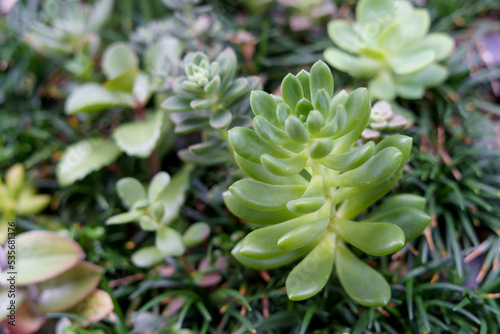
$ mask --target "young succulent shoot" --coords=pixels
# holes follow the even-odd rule
[[[35,188],[25,180],[25,170],[23,165],[19,163],[9,168],[5,175],[5,184],[0,180],[0,244],[6,241],[9,222],[15,221],[15,217],[25,217],[31,215],[37,214],[44,210],[49,204],[51,199],[50,195],[44,194],[37,194]]]
[[[329,36],[339,48],[331,47],[325,50],[324,56],[328,63],[337,69],[345,72],[354,77],[369,78],[368,87],[371,96],[378,99],[393,100],[398,96],[407,99],[418,99],[423,97],[426,88],[436,86],[445,81],[448,75],[448,70],[437,62],[445,60],[452,52],[454,45],[453,39],[442,33],[428,33],[430,24],[430,14],[426,9],[416,8],[408,1],[382,0],[360,0],[356,7],[356,21],[353,25],[343,20],[334,20],[329,23],[328,28]]]
[[[245,103],[251,91],[259,87],[259,79],[255,77],[236,78],[237,62],[236,55],[232,49],[228,48],[212,62],[206,54],[199,52],[187,54],[183,61],[185,68],[185,75],[177,79],[173,86],[175,95],[170,97],[163,102],[162,106],[171,113],[171,117],[176,125],[175,132],[182,134],[190,133],[202,130],[203,142],[191,146],[187,149],[179,152],[180,157],[185,161],[201,165],[211,165],[233,160],[227,148],[227,130],[235,126],[250,126],[250,119],[246,114],[248,109]]]
[[[210,233],[210,228],[205,222],[198,222],[188,227],[183,235],[170,225],[178,219],[181,207],[184,203],[187,189],[189,185],[189,174],[192,168],[189,166],[178,173],[171,179],[169,174],[165,172],[159,172],[152,179],[147,190],[137,179],[130,177],[120,179],[116,184],[116,190],[124,206],[128,208],[127,212],[112,216],[106,220],[106,225],[113,225],[138,222],[142,230],[156,232],[155,245],[143,248],[132,255],[132,262],[139,267],[148,267],[158,264],[167,256],[179,256],[184,254],[186,247],[193,247],[202,243]]]
[[[359,88],[348,94],[345,89],[335,94],[332,73],[325,63],[318,61],[312,67],[310,73],[303,70],[297,75],[287,75],[281,84],[282,97],[270,95],[262,91],[253,91],[251,97],[251,106],[255,116],[253,122],[254,130],[237,126],[229,131],[229,140],[234,152],[236,162],[249,177],[235,182],[224,195],[225,202],[230,211],[238,217],[253,224],[264,225],[247,235],[232,251],[235,258],[246,266],[258,269],[275,268],[305,257],[288,275],[286,283],[287,292],[290,300],[302,300],[317,294],[326,284],[334,266],[344,289],[358,303],[369,306],[385,305],[389,301],[391,293],[388,283],[377,271],[360,260],[349,248],[349,244],[368,254],[379,256],[390,254],[400,249],[408,241],[419,235],[431,219],[423,212],[425,199],[411,195],[400,195],[390,198],[362,222],[354,219],[392,189],[399,179],[411,152],[412,138],[400,135],[388,137],[379,143],[369,142],[360,147],[352,148],[370,119],[371,104],[366,88]]]
[[[390,103],[384,100],[376,102],[372,107],[370,119],[365,130],[362,132],[361,136],[364,142],[371,140],[377,142],[391,134],[396,134],[397,131],[402,130],[410,126],[411,122],[403,116],[394,112],[393,111]]]

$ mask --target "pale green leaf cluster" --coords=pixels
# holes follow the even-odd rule
[[[189,178],[192,167],[187,166],[171,178],[167,172],[160,172],[153,177],[147,189],[136,179],[131,177],[122,178],[116,184],[116,190],[123,204],[129,211],[107,218],[106,224],[111,225],[138,222],[142,230],[155,232],[155,245],[142,248],[132,255],[132,262],[139,267],[148,267],[158,264],[167,256],[179,256],[184,254],[185,248],[198,245],[204,241],[210,233],[210,228],[205,222],[199,222],[189,226],[183,235],[171,226],[174,221],[178,220],[181,208],[184,203],[189,183]]]
[[[140,60],[136,53],[126,43],[114,43],[105,50],[102,62],[102,69],[107,79],[103,84],[93,83],[86,83],[75,88],[68,97],[65,103],[65,112],[69,115],[85,113],[89,115],[96,114],[112,108],[144,109],[156,91],[164,89],[169,80],[169,72],[162,70],[168,64],[176,62],[182,51],[182,46],[175,38],[165,38],[146,51],[143,59],[144,71],[140,66]],[[111,139],[93,138],[76,143],[67,148],[58,166],[57,175],[60,184],[66,186],[111,163],[123,152],[130,156],[145,158],[149,157],[158,146],[168,131],[171,125],[164,111],[159,108],[145,113],[145,118],[122,124],[115,128]]]
[[[93,4],[83,3],[77,0],[58,1],[54,0],[45,0],[36,18],[30,17],[27,23],[31,28],[24,38],[31,47],[46,56],[73,56],[64,63],[64,67],[73,74],[80,77],[89,77],[92,72],[94,63],[93,59],[100,45],[100,40],[99,32],[109,20],[113,12],[114,0],[98,0]]]
[[[16,220],[15,217],[23,217],[39,213],[45,209],[49,204],[51,199],[50,195],[44,194],[37,194],[36,190],[25,178],[25,170],[23,165],[18,163],[9,168],[5,175],[5,184],[0,178],[0,244],[4,243],[7,237],[8,223]]]
[[[356,21],[352,24],[342,20],[334,20],[329,23],[328,28],[329,36],[338,47],[331,47],[325,50],[324,55],[325,59],[334,67],[349,74],[354,77],[369,78],[368,88],[371,96],[378,99],[392,100],[399,96],[408,99],[417,99],[423,97],[426,88],[436,86],[444,82],[448,75],[448,70],[437,62],[447,59],[454,47],[453,39],[442,33],[428,33],[430,24],[430,14],[426,9],[415,8],[411,2],[404,0],[360,0],[356,7]]]
[[[16,308],[28,307],[34,310],[34,314],[42,315],[49,312],[57,312],[80,313],[74,309],[78,306],[81,311],[81,305],[87,303],[89,298],[98,291],[110,298],[104,291],[97,290],[103,270],[98,266],[88,262],[82,261],[85,255],[81,247],[72,239],[53,232],[37,230],[23,233],[17,236],[15,240],[15,245],[9,241],[5,245],[6,251],[15,248],[16,253],[23,256],[17,256],[15,264],[16,272]],[[12,298],[4,297],[9,290],[0,287],[0,303],[2,307],[0,311],[0,321],[8,316],[8,305],[3,306],[3,302],[9,302]],[[0,268],[0,281],[5,282],[11,275],[6,268]],[[98,320],[104,318],[111,310],[95,310]],[[19,317],[22,322],[23,314],[20,312]]]
[[[367,90],[361,87],[348,94],[345,89],[335,94],[333,78],[328,66],[319,60],[311,69],[310,73],[303,70],[299,74],[286,76],[281,85],[282,97],[270,95],[262,91],[253,91],[251,97],[251,106],[254,113],[253,129],[237,127],[229,131],[229,139],[238,165],[250,177],[235,182],[224,195],[226,206],[238,217],[253,224],[265,225],[248,234],[233,250],[234,257],[247,266],[259,269],[275,268],[305,257],[288,275],[286,284],[288,296],[293,300],[303,300],[317,293],[324,287],[334,267],[346,292],[355,300],[363,305],[378,306],[386,304],[390,297],[390,287],[378,272],[357,258],[348,248],[348,243],[368,254],[379,256],[393,253],[404,246],[405,242],[418,236],[431,219],[423,212],[425,200],[417,196],[399,195],[391,198],[362,221],[353,220],[388,192],[398,181],[411,151],[412,139],[401,135],[387,137],[377,144],[369,142],[361,146],[354,145],[371,118],[371,105]]]
[[[212,61],[202,52],[188,53],[183,60],[185,75],[178,78],[173,85],[174,95],[166,99],[161,106],[171,113],[171,117],[176,125],[175,129],[176,133],[185,134],[199,131],[203,131],[203,142],[191,146],[187,149],[179,152],[180,157],[185,161],[201,165],[210,165],[225,162],[232,159],[227,149],[227,130],[235,126],[250,126],[250,119],[246,114],[248,107],[244,102],[248,99],[251,90],[258,88],[259,82],[258,77],[236,77],[237,63],[236,55],[232,49],[228,48]]]

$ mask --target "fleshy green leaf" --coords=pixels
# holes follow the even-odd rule
[[[116,186],[116,190],[122,202],[125,207],[130,208],[138,201],[146,199],[146,192],[143,186],[137,179],[131,177],[127,177],[121,179],[117,181]]]
[[[422,69],[430,64],[435,60],[435,56],[433,51],[429,50],[421,50],[423,51],[416,52],[410,55],[401,55],[396,57],[392,57],[389,62],[391,66],[395,73],[401,75],[413,73],[418,71]]]
[[[405,235],[399,226],[389,223],[378,223],[380,222],[366,223],[356,222],[337,218],[334,221],[334,228],[345,240],[354,246],[362,250],[367,254],[379,256],[391,254],[403,247],[405,243]]]
[[[165,256],[158,248],[154,246],[144,247],[137,251],[131,256],[131,260],[134,265],[141,268],[147,268],[153,266],[162,262]]]
[[[95,83],[86,83],[74,89],[65,101],[65,114],[71,115],[82,112],[95,112],[119,106],[128,107],[134,106],[134,103],[132,95],[124,93],[110,91]]]
[[[291,212],[286,208],[274,211],[262,211],[250,208],[244,205],[239,201],[228,191],[223,193],[224,201],[229,210],[236,216],[248,222],[261,225],[270,225],[278,223],[298,217],[299,215]]]
[[[238,200],[248,207],[264,211],[271,211],[285,208],[287,202],[300,197],[305,191],[306,187],[301,185],[272,185],[249,179],[244,179],[236,182],[229,188],[232,195]]]
[[[326,284],[330,276],[333,267],[335,256],[335,235],[328,233],[323,236],[321,240],[298,265],[293,268],[286,280],[286,286],[287,294],[290,300],[297,301],[306,299],[318,293]]]
[[[240,253],[245,256],[257,259],[271,259],[286,254],[288,251],[278,246],[278,243],[282,236],[286,234],[289,231],[304,224],[312,222],[316,220],[318,216],[317,212],[311,214],[305,215],[277,224],[260,228],[253,231],[244,238],[241,248]]]
[[[382,17],[386,18],[392,16],[394,11],[393,8],[393,4],[392,0],[360,0],[356,6],[356,19],[359,23],[363,24],[367,24],[374,21],[376,22]]]
[[[137,67],[139,62],[137,56],[133,50],[128,45],[124,43],[119,42],[111,45],[106,49],[103,55],[102,68],[108,79],[113,79],[132,69]]]
[[[248,160],[255,163],[260,163],[260,158],[262,154],[268,154],[271,156],[281,159],[289,158],[293,156],[292,152],[275,145],[269,145],[269,143],[260,138],[255,131],[247,128],[236,127],[229,131],[229,141],[232,147],[239,155]]]
[[[273,124],[276,120],[276,114],[277,104],[275,100],[267,93],[262,91],[252,91],[250,98],[251,107],[255,115],[261,115]]]
[[[243,158],[239,154],[235,153],[235,159],[240,168],[249,176],[255,180],[270,184],[284,185],[291,184],[307,184],[306,180],[300,175],[284,176],[280,176],[272,173],[268,170],[260,163],[255,163]]]
[[[379,306],[384,306],[389,302],[391,295],[390,287],[382,275],[359,259],[342,243],[337,243],[337,248],[335,260],[336,271],[343,287],[349,296],[361,305],[374,307]]]
[[[280,248],[288,251],[302,247],[319,237],[327,228],[330,220],[330,211],[331,201],[326,201],[320,210],[311,214],[309,221],[299,226],[289,230],[286,234],[282,235],[278,241],[278,245]]]
[[[379,70],[381,65],[380,62],[371,59],[366,57],[360,56],[362,57],[353,56],[338,49],[333,47],[331,47],[326,49],[324,53],[324,57],[329,64],[335,68],[348,73],[355,77],[371,77],[375,75]]]
[[[169,185],[165,191],[161,193],[159,200],[163,202],[165,206],[165,212],[161,222],[162,225],[167,225],[175,219],[179,214],[181,208],[185,201],[186,197],[186,192],[189,188],[189,184],[190,174],[193,167],[187,164],[182,170],[178,172],[173,176]]]
[[[185,250],[183,239],[180,233],[173,229],[167,226],[162,226],[156,231],[156,236],[155,243],[157,248],[166,256],[179,256],[183,254]]]
[[[315,242],[311,243],[311,244],[301,248],[288,252],[283,255],[270,259],[256,259],[244,256],[240,251],[241,249],[242,242],[239,242],[233,249],[231,252],[234,258],[244,265],[250,268],[259,270],[266,269],[272,269],[280,267],[295,261],[302,257],[310,251],[316,244]]]
[[[297,104],[304,96],[303,90],[300,82],[298,78],[292,74],[288,74],[283,80],[281,89],[284,102],[289,105],[294,110]]]
[[[310,88],[312,97],[314,100],[312,101],[314,105],[316,102],[316,96],[317,92],[324,88],[327,96],[332,96],[334,89],[334,83],[333,79],[332,74],[328,66],[322,61],[318,61],[311,67],[310,82]]]
[[[120,149],[130,156],[136,156],[141,158],[145,158],[151,155],[153,151],[156,147],[163,134],[164,126],[164,113],[160,111],[153,115],[149,116],[146,121],[136,121],[123,124],[117,127],[113,133],[113,138]]]
[[[358,187],[367,186],[380,183],[386,180],[396,172],[401,164],[403,155],[396,147],[387,147],[372,157],[365,163],[359,167],[336,176],[332,177],[327,181],[329,185],[340,187]]]
[[[114,225],[128,223],[134,222],[138,221],[141,216],[145,214],[144,213],[139,211],[130,211],[128,212],[127,212],[109,217],[105,222],[106,225]]]
[[[389,73],[385,71],[381,71],[377,76],[369,81],[368,86],[369,91],[372,96],[378,99],[390,101],[394,100],[396,96],[396,87],[392,77]]]
[[[164,172],[158,172],[152,179],[149,185],[148,192],[148,198],[151,203],[156,202],[154,201],[158,200],[162,193],[166,190],[170,183],[170,176],[168,173]]]
[[[82,141],[74,144],[67,147],[57,167],[56,173],[58,181],[61,186],[67,186],[77,181],[82,179],[89,174],[100,169],[105,166],[110,164],[116,160],[121,153],[120,149],[112,142],[108,140],[95,138]]]
[[[404,233],[405,237],[405,241],[411,241],[420,235],[430,222],[430,217],[423,211],[410,207],[393,206],[393,210],[391,210],[372,215],[363,221],[368,222],[379,222],[390,223],[398,226]]]
[[[454,40],[446,34],[440,33],[431,33],[419,44],[419,48],[425,49],[429,49],[433,51],[435,55],[435,60],[440,61],[445,59],[452,53],[454,46]]]
[[[342,20],[333,20],[329,22],[327,28],[329,37],[341,48],[346,51],[353,53],[358,52],[358,47],[356,44],[360,37],[358,35],[350,24]]]
[[[390,197],[383,202],[382,204],[378,205],[376,209],[372,211],[368,217],[377,214],[392,210],[392,209],[402,207],[414,208],[418,210],[423,211],[426,205],[426,201],[424,197],[419,196],[411,194],[399,194]]]
[[[190,226],[184,233],[183,238],[184,243],[187,247],[191,247],[196,246],[200,244],[209,236],[210,232],[210,226],[203,222],[198,222]]]
[[[358,167],[364,163],[374,154],[375,150],[375,144],[371,141],[349,152],[338,154],[333,154],[326,157],[318,161],[325,166],[332,169],[339,171],[344,171],[353,169]]]
[[[69,270],[47,281],[37,284],[37,288],[39,292],[39,296],[35,304],[38,310],[45,312],[61,312],[76,305],[88,296],[97,286],[101,279],[102,268],[93,264],[87,262],[83,262],[78,264]]]

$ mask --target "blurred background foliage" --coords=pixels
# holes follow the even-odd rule
[[[326,23],[333,18],[352,19],[355,1],[250,0],[211,1],[179,0],[116,1],[109,18],[80,48],[50,51],[34,47],[26,34],[39,32],[38,23],[53,25],[61,0],[1,1],[0,41],[0,175],[17,162],[24,163],[28,177],[41,193],[53,196],[49,205],[42,213],[16,219],[18,232],[42,229],[59,232],[76,240],[86,253],[86,261],[100,265],[106,270],[100,287],[113,295],[114,313],[99,323],[89,324],[65,314],[47,314],[48,320],[40,332],[55,332],[56,322],[60,325],[59,333],[461,333],[500,333],[500,86],[500,3],[496,0],[418,0],[415,5],[429,8],[432,20],[431,30],[450,34],[455,40],[455,50],[445,64],[450,69],[450,78],[442,85],[427,91],[423,99],[411,101],[397,100],[397,110],[414,121],[414,126],[400,132],[414,138],[413,152],[403,177],[394,192],[410,192],[426,196],[432,223],[421,236],[394,255],[376,259],[369,256],[363,257],[391,282],[393,296],[388,306],[376,308],[361,307],[348,298],[335,275],[320,294],[304,302],[289,302],[284,291],[285,278],[292,266],[270,271],[247,270],[230,257],[230,250],[251,228],[231,216],[223,204],[221,194],[238,175],[231,164],[193,169],[178,224],[183,225],[203,221],[211,227],[211,237],[199,246],[191,248],[181,257],[167,257],[165,263],[147,270],[136,267],[129,259],[135,250],[152,241],[154,236],[135,225],[105,226],[106,218],[124,211],[114,187],[118,179],[131,175],[143,183],[150,181],[151,166],[148,160],[122,155],[112,164],[88,176],[81,182],[62,188],[56,182],[55,167],[67,145],[88,137],[93,130],[106,137],[111,134],[113,118],[131,117],[132,110],[113,108],[95,117],[69,116],[63,113],[65,99],[75,85],[88,81],[102,82],[103,76],[99,69],[103,51],[110,44],[118,41],[128,43],[139,55],[164,36],[173,36],[182,42],[186,51],[202,51],[213,58],[228,45],[237,51],[239,76],[258,75],[268,93],[277,91],[281,80],[287,73],[310,67],[332,43],[326,33]],[[175,153],[200,140],[193,135],[173,136],[160,155],[160,168],[173,175],[181,169],[182,163]],[[366,80],[350,78],[346,73],[334,71],[336,89],[366,86]],[[84,22],[86,18],[63,15],[63,19]]]

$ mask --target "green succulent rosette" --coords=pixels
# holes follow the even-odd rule
[[[348,248],[349,244],[368,254],[379,256],[393,253],[404,246],[405,242],[418,236],[431,219],[424,213],[425,199],[411,195],[399,195],[391,198],[360,221],[353,220],[388,192],[398,181],[411,151],[412,139],[401,135],[390,136],[376,144],[372,141],[357,147],[356,142],[370,119],[371,104],[366,88],[359,88],[348,94],[345,89],[335,94],[332,74],[326,64],[318,60],[309,73],[303,70],[296,76],[290,74],[282,81],[282,97],[270,95],[262,91],[254,91],[251,95],[251,106],[255,116],[253,120],[254,129],[235,127],[229,131],[229,140],[234,152],[236,162],[249,177],[235,182],[224,195],[225,202],[230,211],[238,217],[259,227],[244,238],[233,250],[234,257],[248,267],[259,269],[275,268],[303,258],[289,274],[286,284],[288,296],[293,300],[302,300],[317,294],[325,285],[334,267],[347,294],[362,305],[377,306],[386,304],[390,298],[390,286],[380,274],[362,261]]]
[[[203,141],[179,152],[179,156],[185,161],[201,165],[211,165],[233,160],[227,148],[227,130],[235,126],[249,126],[251,121],[247,113],[248,107],[245,103],[251,91],[259,87],[260,81],[257,77],[236,77],[237,63],[236,55],[232,49],[228,48],[212,62],[206,54],[199,52],[187,54],[183,61],[185,70],[185,76],[179,77],[173,85],[174,95],[168,98],[163,102],[162,107],[171,112],[171,118],[176,125],[175,131],[180,134],[187,134],[201,130]]]
[[[371,96],[378,99],[392,100],[399,96],[406,99],[418,99],[424,95],[426,88],[436,86],[444,82],[448,75],[447,68],[437,63],[448,58],[454,47],[453,39],[442,33],[428,33],[430,25],[430,14],[426,9],[416,8],[408,1],[378,0],[360,0],[356,7],[356,22],[351,24],[343,20],[334,20],[329,23],[328,28],[329,36],[338,47],[330,47],[325,50],[324,56],[328,63],[337,69],[345,72],[354,77],[369,78],[368,88]]]

